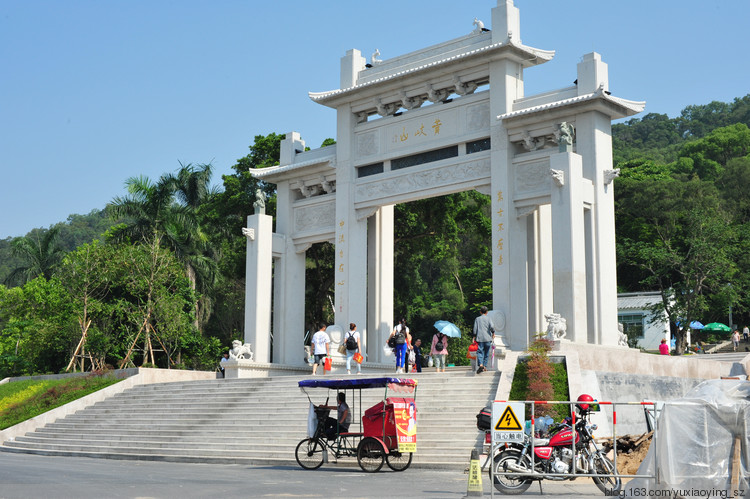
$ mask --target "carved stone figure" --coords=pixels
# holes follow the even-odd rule
[[[430,84],[426,84],[425,87],[427,91],[428,100],[433,103],[443,102],[448,99],[451,93],[451,90],[446,88],[446,89],[435,90]]]
[[[229,352],[230,356],[230,359],[235,360],[244,359],[252,361],[254,355],[251,348],[251,344],[249,343],[242,344],[242,342],[238,340],[234,340],[232,343],[232,348]]]
[[[545,314],[545,318],[548,322],[547,333],[547,339],[552,340],[557,340],[564,339],[567,333],[567,324],[566,319],[559,314],[555,313]]]
[[[616,169],[607,169],[603,171],[603,175],[604,185],[609,185],[615,178],[619,177],[620,173],[620,169],[618,168]]]
[[[461,96],[472,94],[476,90],[478,86],[475,82],[462,82],[458,76],[454,76],[453,80],[455,89],[455,93]]]
[[[624,332],[624,328],[622,323],[618,323],[618,329],[619,333],[618,340],[618,346],[620,346],[629,347],[627,335]]]
[[[553,180],[557,186],[558,187],[563,187],[565,182],[564,173],[564,171],[560,170],[550,169],[550,173],[552,176]]]
[[[258,188],[255,193],[256,197],[256,201],[253,204],[255,214],[265,214],[265,203],[267,198],[262,189]]]
[[[384,117],[393,115],[400,107],[401,103],[395,103],[383,104],[380,98],[375,99],[375,104],[378,114]]]
[[[382,60],[378,58],[381,54],[379,50],[379,49],[376,48],[374,53],[372,54],[371,59],[371,63],[373,66],[379,64],[383,62]]]
[[[558,140],[559,152],[572,152],[572,148],[574,137],[574,126],[566,122],[562,122],[559,126],[559,136]]]

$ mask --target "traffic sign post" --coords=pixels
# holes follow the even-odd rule
[[[494,498],[494,455],[499,444],[506,442],[514,442],[523,443],[523,438],[525,423],[525,404],[521,402],[510,403],[506,402],[494,401],[492,406],[491,433],[490,469],[491,497]]]
[[[495,444],[505,442],[523,442],[523,435],[525,424],[525,409],[523,403],[511,403],[494,401],[492,407],[492,439],[493,449]]]

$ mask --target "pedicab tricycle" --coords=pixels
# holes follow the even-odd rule
[[[416,380],[390,377],[378,378],[320,379],[301,380],[299,386],[311,402],[310,423],[307,430],[311,436],[299,442],[294,454],[299,465],[306,469],[318,469],[330,455],[336,458],[356,456],[359,465],[365,472],[378,472],[385,462],[394,471],[405,471],[411,463],[412,455],[416,450]],[[336,390],[337,395],[351,391],[353,400],[359,399],[357,406],[359,410],[360,431],[354,431],[354,423],[349,429],[339,428],[337,419],[332,432],[330,423],[326,432],[331,407],[327,403],[331,390]],[[369,408],[362,415],[362,389],[385,389],[383,400]],[[313,403],[307,390],[313,388],[325,388],[329,390],[326,403],[318,405]],[[389,391],[410,396],[403,397],[387,397]]]

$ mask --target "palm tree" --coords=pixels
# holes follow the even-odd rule
[[[159,244],[170,249],[185,266],[187,275],[193,287],[205,294],[210,288],[215,279],[216,267],[206,233],[201,228],[198,222],[198,210],[215,192],[209,187],[213,167],[209,164],[196,166],[180,164],[177,174],[163,174],[156,183],[145,177],[132,177],[125,181],[129,196],[115,198],[106,208],[111,218],[125,222],[113,232],[116,241],[141,241],[149,245]],[[205,298],[196,305],[196,321],[200,319],[201,311],[209,306]]]
[[[38,231],[34,236],[18,237],[11,242],[12,255],[21,258],[25,264],[13,270],[5,281],[9,283],[17,282],[23,284],[41,275],[47,279],[51,278],[55,269],[62,259],[64,252],[59,243],[59,227],[56,226],[42,233],[41,238]]]

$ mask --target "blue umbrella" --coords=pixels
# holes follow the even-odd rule
[[[690,328],[696,330],[703,329],[704,327],[704,325],[700,322],[696,320],[695,320],[690,323]]]
[[[441,320],[434,323],[434,327],[441,333],[449,337],[453,337],[457,338],[461,336],[461,332],[459,328],[454,324],[450,322]]]

